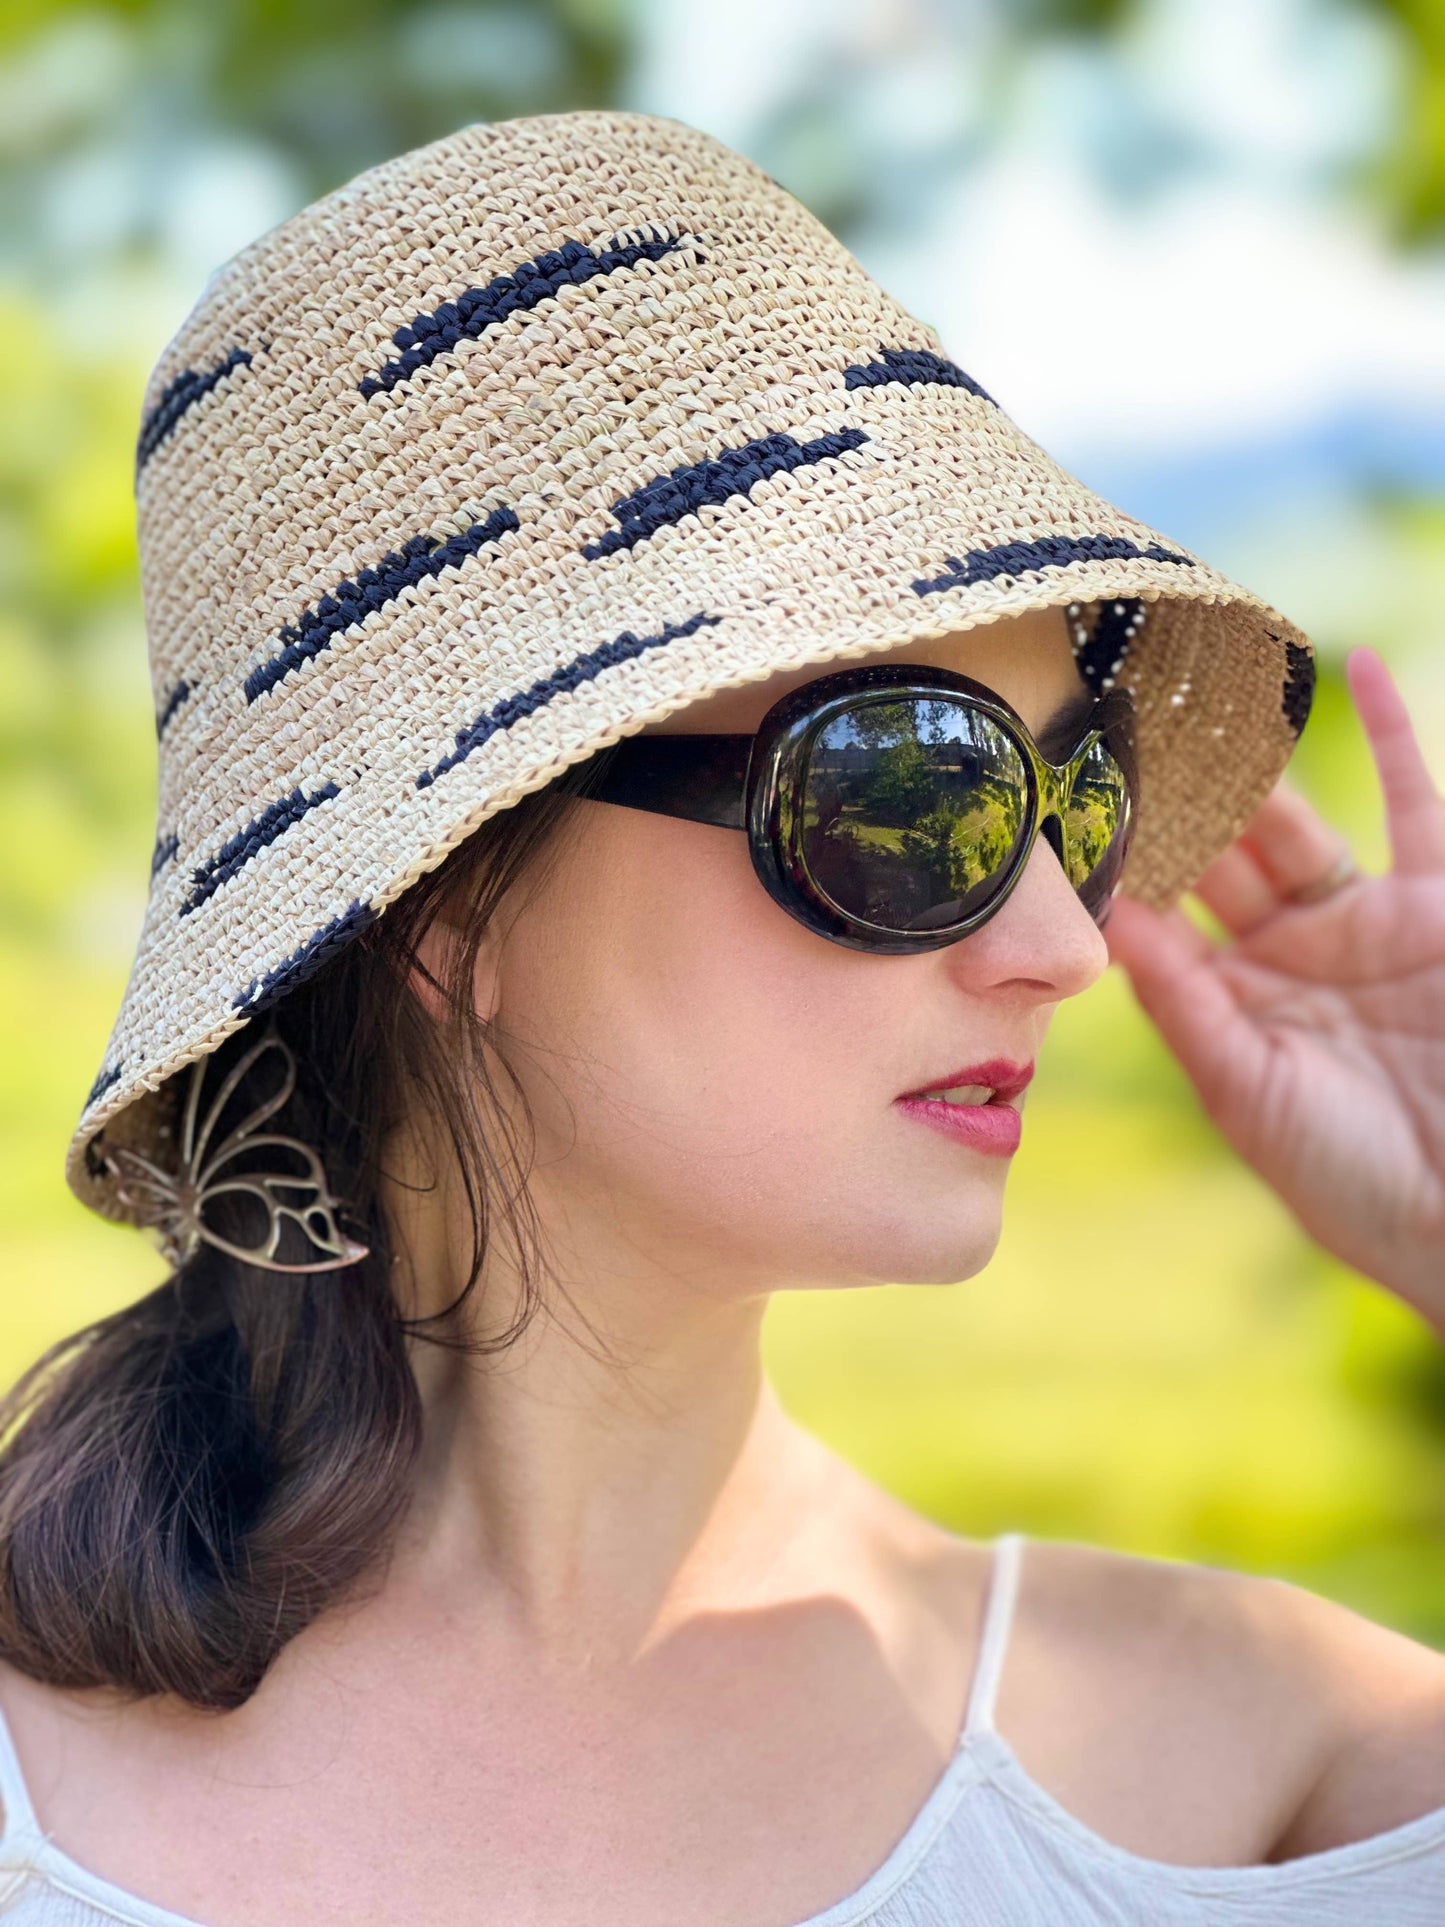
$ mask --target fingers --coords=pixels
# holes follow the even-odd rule
[[[1177,908],[1162,914],[1121,894],[1104,929],[1112,960],[1124,963],[1137,999],[1189,1076],[1211,1114],[1258,1072],[1265,1046],[1251,1022],[1243,1015],[1213,960],[1225,954]]]
[[[1163,945],[1164,955],[1195,964],[1214,954],[1216,946],[1206,932],[1198,928],[1178,906],[1165,912],[1151,910],[1123,892],[1114,899],[1112,912],[1103,928],[1111,962],[1121,962],[1132,971],[1137,960],[1145,967]]]
[[[1232,935],[1243,936],[1279,909],[1279,895],[1252,849],[1239,839],[1213,860],[1193,886],[1193,892]]]
[[[1349,846],[1339,832],[1326,822],[1303,796],[1281,778],[1233,844],[1213,860],[1192,889],[1232,935],[1243,936],[1275,914],[1300,888],[1324,876]]]
[[[1361,646],[1350,651],[1345,662],[1351,694],[1369,742],[1385,803],[1387,830],[1395,871],[1414,874],[1445,868],[1445,803],[1428,767],[1406,705],[1388,667],[1375,650]]]
[[[1232,935],[1245,936],[1290,902],[1299,889],[1323,877],[1348,849],[1347,841],[1282,777],[1233,844],[1210,864],[1193,890]],[[1445,802],[1431,776],[1405,704],[1385,664],[1375,651],[1361,647],[1347,656],[1347,672],[1353,697],[1369,742],[1385,800],[1394,868],[1417,873],[1445,868]]]

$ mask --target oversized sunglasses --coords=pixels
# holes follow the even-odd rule
[[[848,669],[816,678],[779,699],[753,734],[635,734],[602,753],[586,793],[600,800],[747,832],[753,866],[772,899],[805,926],[840,945],[901,955],[944,947],[975,931],[998,910],[1018,881],[1037,836],[1043,831],[1081,901],[1102,927],[1120,881],[1138,807],[1132,697],[1122,685],[1105,692],[1071,728],[1064,761],[1049,760],[1013,707],[986,685],[946,669],[911,664]]]

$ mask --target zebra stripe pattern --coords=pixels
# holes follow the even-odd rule
[[[1287,722],[1297,739],[1302,732],[1311,710],[1316,679],[1315,664],[1310,652],[1286,638],[1287,673],[1282,692],[1281,708]]]
[[[631,243],[616,238],[597,250],[572,238],[480,286],[471,288],[431,312],[420,313],[393,334],[393,344],[404,352],[357,385],[364,399],[396,388],[466,339],[474,339],[515,312],[526,311],[555,296],[563,286],[580,284],[644,260],[657,261],[683,246],[682,237],[652,229],[646,239]]]
[[[238,367],[250,366],[252,358],[251,352],[238,347],[232,349],[220,364],[207,371],[184,370],[163,391],[156,404],[144,417],[138,439],[135,458],[137,472],[144,467],[162,444],[174,431],[185,414]]]
[[[953,361],[927,350],[884,348],[878,361],[850,366],[844,372],[845,388],[854,389],[896,383],[942,385],[960,387],[995,406],[994,398]]]
[[[90,1088],[86,1101],[86,1109],[91,1106],[120,1080],[123,1070],[123,1062],[103,1067]]]
[[[375,920],[378,911],[354,898],[347,910],[328,922],[275,968],[255,978],[231,999],[232,1008],[254,1015],[268,1008],[320,969],[357,934]]]
[[[563,691],[575,689],[610,667],[720,622],[720,617],[700,612],[680,624],[666,626],[656,634],[639,638],[629,631],[574,660],[568,667],[537,681],[519,695],[504,699],[456,735],[454,749],[416,779],[417,788],[429,787],[441,775],[458,764],[498,732],[538,710]]]
[[[336,637],[400,596],[405,589],[462,564],[504,533],[518,531],[521,523],[513,510],[503,505],[482,522],[443,537],[423,533],[409,539],[400,551],[385,553],[380,562],[347,579],[302,615],[298,623],[280,630],[281,651],[251,671],[243,684],[248,704],[255,701],[291,673],[329,647]]]
[[[1154,542],[1142,548],[1127,538],[1099,535],[1080,537],[1049,536],[1029,541],[1015,541],[969,552],[965,557],[945,556],[946,569],[936,577],[915,579],[911,585],[919,597],[953,588],[1049,568],[1062,568],[1078,562],[1136,558],[1194,567],[1192,558]]]
[[[233,877],[261,850],[273,842],[312,809],[340,794],[339,786],[332,780],[307,797],[298,786],[285,797],[271,804],[243,829],[227,840],[216,853],[193,872],[193,888],[181,905],[179,914],[186,915],[195,911]]]
[[[828,459],[871,440],[859,429],[845,429],[802,443],[783,431],[723,451],[719,456],[673,469],[618,500],[611,509],[620,526],[581,550],[588,559],[597,559],[632,547],[706,504],[721,504],[737,494],[745,494],[762,478]]]
[[[156,717],[156,733],[158,742],[162,735],[180,707],[192,695],[192,687],[186,679],[182,678],[170,689]]]

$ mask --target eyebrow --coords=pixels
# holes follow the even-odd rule
[[[1053,712],[1034,737],[1039,748],[1047,756],[1065,752],[1072,748],[1099,699],[1091,689],[1085,688],[1072,695]]]

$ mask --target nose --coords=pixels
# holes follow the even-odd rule
[[[1101,929],[1077,895],[1064,869],[1062,822],[1055,812],[1042,819],[1037,840],[1012,891],[994,915],[971,936],[939,953],[971,988],[978,988],[982,979],[997,985],[1010,984],[1036,987],[1041,1000],[1056,1001],[1080,993],[1098,979],[1108,966],[1109,952]]]

